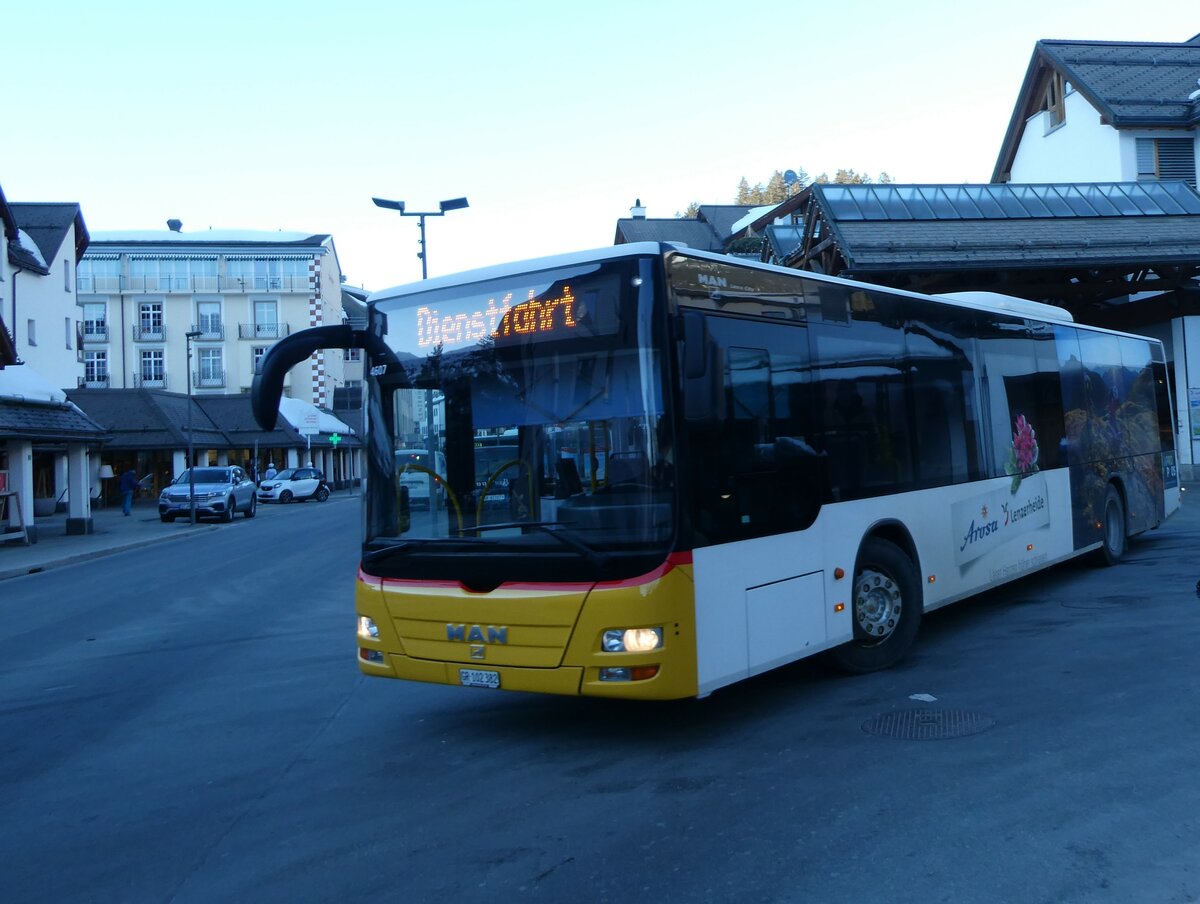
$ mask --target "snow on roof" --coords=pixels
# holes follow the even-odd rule
[[[27,365],[0,368],[0,397],[22,401],[31,401],[64,403],[68,400],[65,392],[54,386]]]
[[[279,403],[279,412],[289,424],[298,429],[304,425],[306,415],[313,413],[317,414],[317,427],[319,432],[325,434],[331,433],[354,434],[354,430],[337,418],[323,411],[310,403],[298,399],[283,397]]]
[[[733,235],[778,206],[777,203],[753,208],[745,215],[734,223],[730,229],[729,235]]]
[[[38,246],[31,236],[22,229],[18,229],[17,243],[20,247],[34,258],[41,267],[48,269],[48,266]]]
[[[271,243],[292,243],[304,241],[318,235],[310,232],[222,229],[214,229],[190,232],[155,229],[151,230],[122,230],[91,232],[92,243],[150,242],[159,243],[187,243],[191,242],[214,243],[226,242]]]

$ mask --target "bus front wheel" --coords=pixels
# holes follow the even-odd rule
[[[913,564],[905,553],[893,543],[879,538],[868,538],[861,547],[856,565],[852,596],[853,640],[829,652],[833,663],[842,670],[854,673],[865,673],[890,667],[900,660],[912,645],[920,623],[922,607],[920,584]]]

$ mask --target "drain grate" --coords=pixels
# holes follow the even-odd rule
[[[910,740],[937,740],[964,737],[987,731],[996,725],[994,719],[982,713],[953,709],[914,709],[896,711],[875,716],[863,723],[862,728],[867,733],[892,738]]]

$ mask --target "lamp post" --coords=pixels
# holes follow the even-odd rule
[[[419,218],[420,237],[419,241],[420,249],[418,256],[422,265],[422,280],[427,279],[427,249],[425,237],[425,218],[432,216],[444,216],[447,211],[468,208],[468,200],[464,197],[439,201],[439,211],[406,211],[405,202],[373,197],[373,203],[380,208],[395,210],[402,216],[414,216]],[[436,471],[436,441],[433,412],[434,394],[432,389],[427,389],[426,394],[426,440],[429,457],[430,471]],[[434,511],[437,497],[436,482],[430,476],[430,512]]]
[[[374,204],[381,208],[395,210],[402,216],[414,216],[419,218],[420,236],[419,240],[420,250],[418,256],[422,263],[422,279],[427,279],[427,262],[425,232],[425,218],[433,216],[444,216],[447,211],[466,208],[470,205],[465,197],[440,201],[438,211],[406,211],[405,202],[372,197]]]
[[[187,422],[188,446],[188,461],[190,524],[195,527],[196,521],[196,506],[194,472],[193,423],[192,400],[192,376],[191,371],[192,349],[192,342],[201,335],[201,330],[185,332],[187,363],[187,372],[186,376],[188,413]]]

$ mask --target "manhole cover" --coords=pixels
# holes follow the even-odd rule
[[[867,733],[899,739],[918,740],[936,740],[963,737],[983,732],[995,726],[995,719],[981,713],[954,709],[915,709],[897,711],[876,716],[863,723],[862,728]]]

